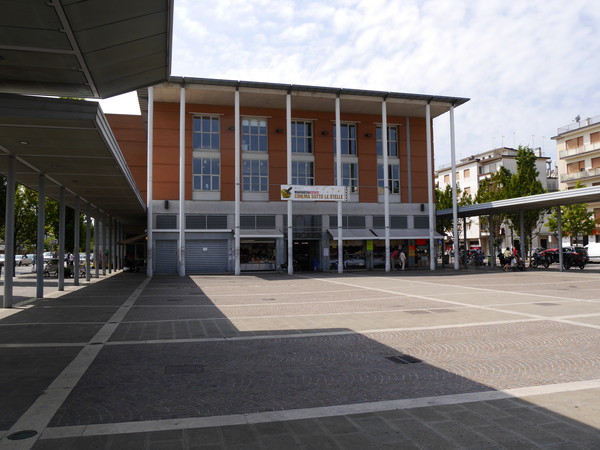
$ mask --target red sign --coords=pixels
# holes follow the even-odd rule
[[[417,245],[427,245],[427,240],[425,239],[417,239],[416,242]]]

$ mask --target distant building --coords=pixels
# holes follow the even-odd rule
[[[463,195],[470,195],[475,198],[482,180],[504,167],[514,174],[517,170],[516,158],[517,149],[506,147],[501,147],[461,159],[456,165],[456,180],[459,187],[464,191]],[[481,248],[489,255],[489,232],[481,230],[479,217],[472,217],[467,222],[467,239],[466,248],[472,249]],[[538,157],[536,163],[540,181],[545,189],[551,192],[557,190],[556,170],[552,169],[552,163],[549,157],[544,157],[540,148],[534,149]],[[447,164],[439,168],[436,172],[436,181],[439,188],[443,190],[446,186],[451,184],[451,165]],[[503,239],[502,247],[517,245],[519,241],[518,230],[511,231],[506,223],[501,229]],[[542,227],[541,231],[533,240],[533,247],[542,247],[547,248],[552,242],[551,234],[546,227]],[[460,237],[461,245],[464,245],[464,230]],[[448,242],[453,238],[451,237],[446,241]]]
[[[571,124],[558,129],[557,136],[552,137],[556,142],[560,188],[562,190],[574,189],[578,181],[582,187],[600,186],[600,116],[582,120],[578,120]],[[599,242],[600,227],[597,226],[595,236],[584,237],[582,244],[586,244],[590,241]],[[594,210],[594,217],[600,220],[600,203],[588,204],[590,210]]]

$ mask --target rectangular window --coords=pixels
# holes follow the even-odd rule
[[[242,119],[242,150],[246,151],[267,152],[267,119],[253,119]]]
[[[407,224],[407,216],[390,215],[390,229],[407,229],[408,225]],[[385,220],[384,216],[373,216],[373,228],[385,228]]]
[[[399,188],[400,184],[399,165],[397,164],[388,164],[388,187],[390,193],[398,194],[400,192]],[[384,179],[383,164],[378,164],[378,193],[383,195],[384,183]]]
[[[470,169],[465,169],[463,172],[464,178],[469,178],[470,176]]]
[[[414,228],[417,229],[428,229],[429,227],[429,217],[427,216],[414,216]]]
[[[193,148],[197,150],[220,150],[220,144],[219,117],[209,116],[195,116],[193,119]]]
[[[356,134],[356,124],[341,124],[341,155],[357,155]],[[336,147],[336,134],[337,128],[334,124],[334,133],[333,131],[334,139],[334,150]]]
[[[313,162],[305,161],[292,161],[292,184],[297,185],[314,185],[314,167]]]
[[[240,215],[240,229],[274,229],[275,227],[276,220],[274,215]]]
[[[591,164],[593,169],[598,168],[600,168],[600,157],[596,157],[591,159]]]
[[[463,196],[471,195],[471,188],[469,187],[465,187],[463,191]]]
[[[599,132],[595,132],[590,134],[590,141],[592,144],[596,143],[600,143],[600,130]]]
[[[397,126],[388,126],[388,156],[398,156],[398,149]],[[376,147],[378,156],[383,156],[382,149],[383,142],[382,135],[382,127],[377,125],[376,130]]]
[[[248,192],[268,192],[268,160],[253,159],[249,160],[245,159],[242,163],[242,179],[243,191]]]
[[[177,229],[177,215],[173,214],[157,214],[156,217],[156,229]]]
[[[349,186],[351,192],[358,192],[358,163],[350,163],[342,162],[342,186]],[[335,164],[334,175],[337,184],[337,164]]]
[[[365,216],[349,215],[342,215],[342,229],[365,229],[366,223]],[[330,224],[330,228],[337,228],[338,224],[337,219],[337,215],[331,215],[329,220]]]
[[[220,187],[220,162],[219,158],[193,158],[193,189],[203,191],[219,191]]]
[[[575,149],[583,146],[583,136],[571,139],[570,139],[566,141],[566,148],[569,149]]]
[[[210,215],[190,214],[186,216],[186,229],[195,229],[199,230],[212,229],[227,229],[227,216],[223,215]]]
[[[312,138],[313,140],[312,126],[312,122],[306,121],[292,121],[291,127],[292,149],[292,153],[312,153],[313,145]]]
[[[585,170],[585,162],[583,161],[578,161],[573,163],[567,164],[567,173],[577,173]]]
[[[450,182],[450,176],[451,175],[447,174],[445,175],[444,176],[444,183],[449,184]]]

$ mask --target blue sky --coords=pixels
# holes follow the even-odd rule
[[[455,110],[457,157],[464,157],[502,146],[525,145],[542,147],[545,155],[556,159],[555,144],[550,138],[556,135],[557,128],[569,124],[578,115],[582,118],[600,116],[600,4],[595,0],[468,0],[334,0],[322,1],[300,0],[175,0],[172,75],[299,84],[467,97],[472,100]],[[449,118],[447,114],[434,121],[436,167],[450,161],[449,136]],[[139,113],[135,96],[131,94],[102,102],[104,112]]]

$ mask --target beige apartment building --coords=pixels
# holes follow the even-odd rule
[[[557,149],[560,190],[574,189],[578,181],[582,187],[600,186],[600,115],[582,120],[578,116],[572,124],[558,128],[557,136],[552,137],[556,142]],[[593,236],[584,237],[582,244],[590,242],[600,242],[600,226],[598,226]],[[594,211],[594,217],[600,220],[600,202],[587,205]]]

